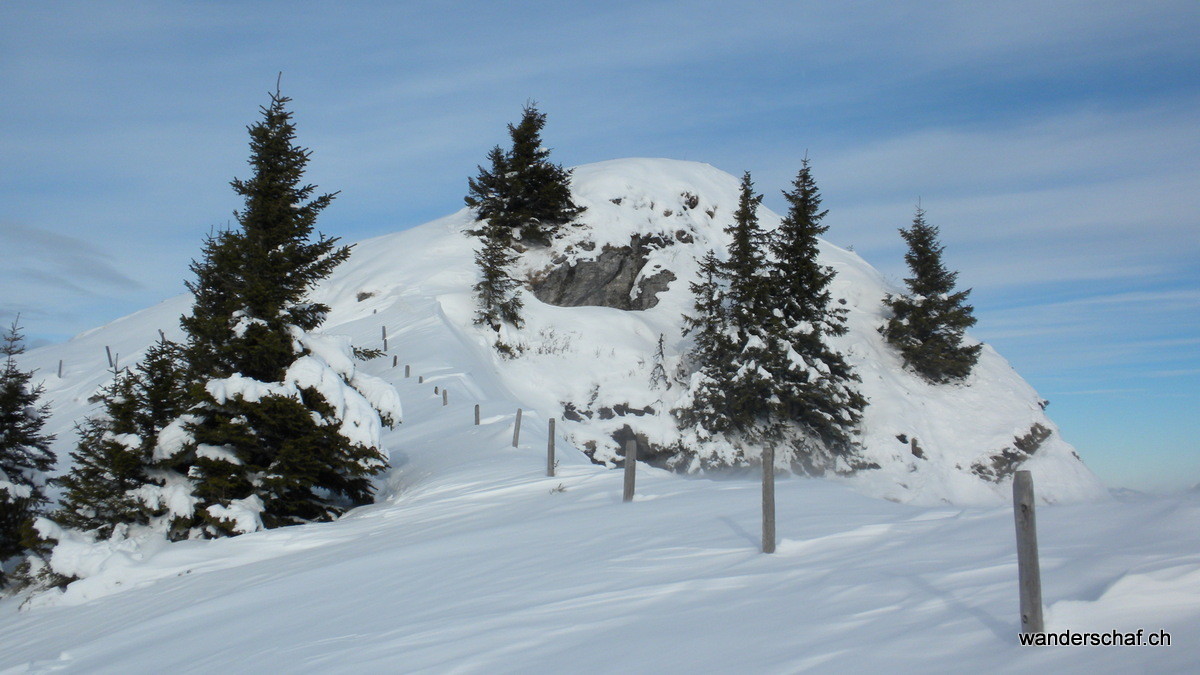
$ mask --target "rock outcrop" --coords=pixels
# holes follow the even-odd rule
[[[658,293],[663,292],[676,277],[671,271],[663,269],[647,269],[648,252],[670,244],[659,236],[633,235],[628,246],[615,247],[605,246],[595,258],[589,260],[563,261],[532,281],[530,287],[536,298],[548,304],[565,307],[590,306],[602,306],[625,310],[643,310],[655,307],[658,302]]]

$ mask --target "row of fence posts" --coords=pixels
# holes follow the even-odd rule
[[[1030,471],[1015,471],[1013,485],[1013,501],[1016,535],[1021,633],[1039,633],[1044,632],[1033,484]],[[762,553],[774,554],[776,546],[776,530],[774,484],[774,447],[768,447],[763,450],[762,467]],[[635,493],[637,452],[637,444],[635,438],[625,442],[623,502],[632,502]],[[548,425],[546,476],[554,478],[556,469],[555,448],[555,418],[549,418]],[[512,447],[518,448],[523,412],[519,407],[515,416]],[[106,344],[105,352],[110,369],[116,370],[119,358]],[[448,406],[448,389],[435,387],[435,396],[440,392],[443,407]],[[387,326],[380,326],[384,352],[388,350]],[[474,405],[474,425],[479,426],[481,422],[479,403]],[[62,379],[64,363],[59,359],[57,376]],[[404,377],[411,378],[411,364],[405,364]],[[398,356],[393,355],[391,367],[398,367]],[[160,339],[166,340],[164,332],[159,328]],[[418,383],[424,383],[424,376],[418,376]]]
[[[1014,473],[1013,496],[1017,551],[1021,633],[1044,633],[1039,563],[1035,516],[1035,504],[1031,472],[1023,470]],[[774,447],[766,447],[762,459],[762,553],[774,554],[776,547]],[[623,502],[633,502],[636,483],[637,443],[634,438],[625,442],[623,494]],[[549,418],[548,424],[546,476],[555,477],[556,461],[555,454],[556,418]],[[519,447],[523,410],[518,407],[514,422],[512,447]],[[481,422],[481,410],[478,402],[474,407],[474,425],[479,426]],[[448,390],[441,388],[443,406],[448,405]],[[411,376],[411,365],[405,365],[405,379]],[[387,350],[386,328],[383,328],[384,349]],[[116,365],[110,352],[110,367]],[[397,366],[397,357],[393,356],[393,367]],[[418,382],[423,383],[424,377],[419,375]],[[60,378],[62,364],[60,360]]]

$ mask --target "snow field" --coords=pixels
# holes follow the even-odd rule
[[[621,472],[594,465],[560,438],[558,477],[544,477],[545,415],[526,407],[519,449],[511,448],[512,419],[519,403],[486,366],[464,370],[450,346],[469,347],[457,326],[443,319],[388,328],[400,367],[381,357],[363,368],[395,383],[405,404],[406,422],[385,434],[393,465],[377,504],[357,509],[336,523],[286,528],[209,542],[185,542],[146,551],[20,613],[15,600],[0,602],[0,672],[265,672],[547,672],[654,672],[938,671],[1119,670],[1183,671],[1200,657],[1200,549],[1195,540],[1200,501],[1185,499],[1041,506],[1038,515],[1048,630],[1166,628],[1176,641],[1171,648],[1022,648],[1016,645],[1017,606],[1013,518],[1008,508],[919,507],[872,499],[825,480],[781,479],[777,487],[780,546],[770,557],[758,552],[758,487],[755,480],[688,478],[639,465],[637,500],[621,504]],[[379,333],[376,315],[344,324],[360,345]],[[443,407],[434,386],[450,388],[450,404]],[[483,424],[473,425],[473,404],[483,405]],[[412,378],[403,379],[403,363],[412,362]]]

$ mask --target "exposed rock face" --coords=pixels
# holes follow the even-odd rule
[[[667,269],[643,276],[648,251],[668,245],[661,237],[633,235],[629,246],[603,248],[597,257],[591,260],[578,261],[573,264],[565,261],[531,284],[531,290],[538,299],[548,304],[567,307],[584,306],[603,306],[626,310],[643,310],[657,306],[657,294],[665,289],[677,277]]]
[[[988,457],[973,464],[971,468],[974,473],[984,479],[997,482],[1012,475],[1021,464],[1034,454],[1051,435],[1050,429],[1039,423],[1034,423],[1026,435],[1013,438],[1013,448],[1006,448]]]

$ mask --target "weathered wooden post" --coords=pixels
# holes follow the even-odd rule
[[[423,383],[423,375],[418,377],[418,382],[419,384]]]
[[[1027,470],[1015,471],[1013,486],[1013,498],[1016,533],[1020,603],[1021,633],[1040,633],[1044,632],[1040,578],[1040,570],[1036,531],[1034,494],[1031,472]]]
[[[160,340],[165,342],[165,340],[166,340],[164,331],[162,329],[158,329],[158,333],[160,337]]]
[[[105,347],[108,364],[110,368],[115,368],[113,356],[110,347],[106,345]]]
[[[410,365],[406,364],[405,368],[405,372],[404,377],[409,379],[410,375]]]
[[[480,425],[480,405],[475,403],[474,408],[474,425]]]
[[[63,370],[63,362],[60,358],[58,365],[58,378],[62,380]]]
[[[629,502],[633,500],[635,489],[637,450],[637,444],[635,439],[631,439],[626,442],[624,464],[624,487],[623,502]]]
[[[763,553],[769,554],[774,552],[776,539],[775,524],[774,471],[774,447],[769,445],[763,449],[762,488],[762,549]]]
[[[514,448],[518,447],[519,437],[522,415],[522,409],[518,408],[516,413],[512,445]]]
[[[434,391],[435,395],[438,395],[439,393],[439,387],[437,386],[435,386]]]
[[[448,390],[443,388],[441,394],[442,392],[442,403],[443,407],[448,406]]]
[[[547,477],[555,477],[555,418],[551,417],[548,421],[547,467]]]
[[[393,361],[392,366],[393,368],[397,366],[398,364],[398,357],[397,355],[393,355]]]
[[[383,345],[383,350],[386,352],[388,349],[388,340],[386,326],[381,326],[382,337]]]

